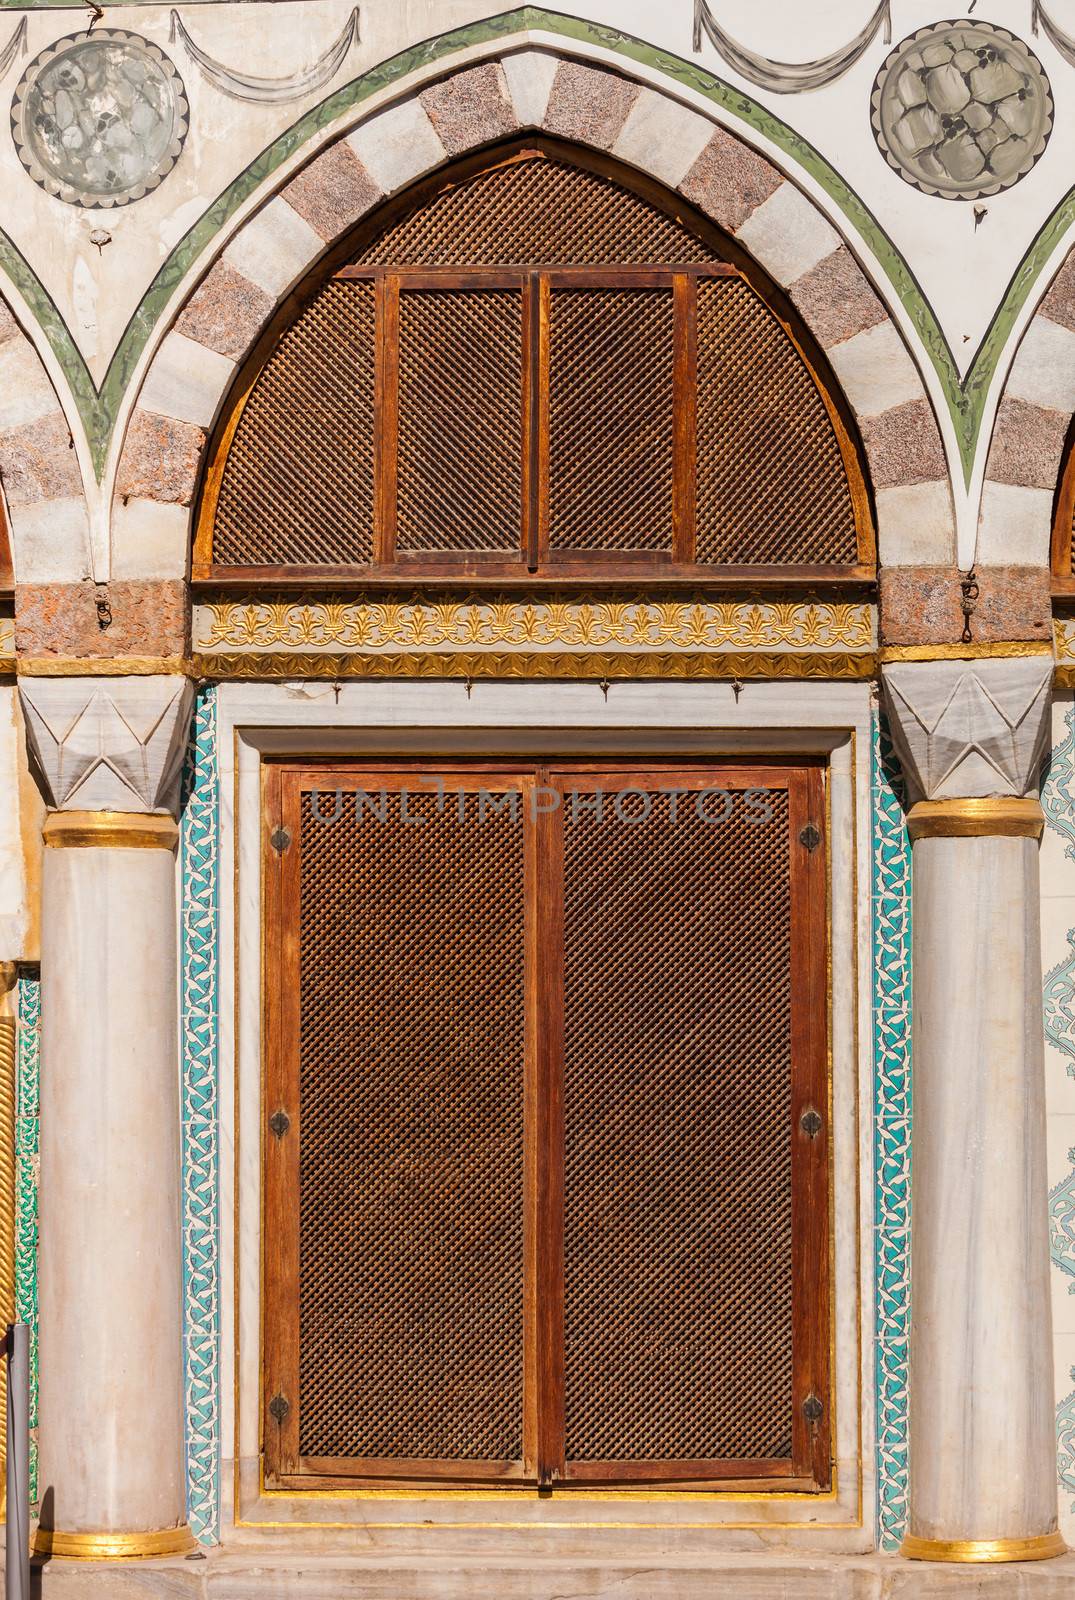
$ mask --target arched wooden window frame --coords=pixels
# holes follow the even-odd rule
[[[1075,572],[1073,568],[1073,526],[1075,522],[1075,420],[1073,420],[1065,445],[1054,505],[1051,545],[1051,571],[1053,593],[1075,597]]]
[[[728,587],[841,585],[860,588],[876,580],[875,518],[864,453],[856,423],[825,356],[784,293],[736,242],[670,189],[608,156],[547,136],[527,136],[463,157],[386,201],[332,247],[302,283],[279,304],[233,382],[211,434],[196,498],[191,581],[214,588],[286,587],[413,586],[415,582],[460,583],[469,588],[523,581],[529,586],[557,588],[574,582],[644,580],[648,586],[709,585]],[[642,562],[635,556],[599,560],[573,571],[535,573],[518,564],[499,571],[474,571],[463,558],[454,566],[441,557],[424,565],[216,565],[212,556],[217,505],[230,449],[245,408],[259,376],[283,335],[328,281],[394,223],[484,169],[515,160],[534,150],[609,179],[635,194],[695,234],[748,283],[780,325],[806,367],[832,424],[850,495],[857,542],[857,560],[852,564],[783,564],[731,565]],[[694,451],[694,440],[686,430],[677,428],[676,451]],[[400,268],[404,271],[449,276],[453,268]],[[617,269],[600,268],[603,282]],[[478,268],[493,277],[501,268]]]

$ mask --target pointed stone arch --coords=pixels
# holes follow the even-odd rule
[[[82,474],[68,421],[40,356],[7,304],[0,298],[0,475],[15,581],[26,586],[87,579],[91,575],[89,524]]]
[[[1075,251],[1070,250],[1022,335],[1005,383],[996,416],[985,469],[979,522],[976,561],[984,565],[1016,564],[1049,568],[1056,490],[1075,416]]]
[[[666,90],[553,50],[522,47],[456,68],[377,111],[321,151],[238,229],[194,290],[153,354],[128,424],[114,482],[113,553],[131,571],[145,549],[156,575],[185,573],[193,506],[209,430],[244,356],[281,301],[329,248],[378,204],[450,160],[513,135],[536,129],[614,156],[676,191],[737,240],[785,291],[826,354],[862,435],[875,497],[880,562],[889,565],[951,564],[955,555],[954,519],[944,447],[924,385],[896,325],[848,247],[815,203],[757,150]]]

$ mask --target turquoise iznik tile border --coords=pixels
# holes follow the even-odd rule
[[[1056,246],[1075,220],[1075,187],[1058,203],[1025,254],[962,381],[946,338],[909,265],[866,204],[811,143],[750,96],[691,61],[611,27],[532,5],[524,5],[420,42],[332,92],[268,145],[208,207],[172,250],[132,316],[99,389],[53,300],[13,241],[0,229],[0,264],[32,310],[68,382],[89,443],[96,473],[102,475],[120,403],[137,361],[176,288],[231,216],[293,153],[351,109],[420,68],[468,48],[532,30],[566,41],[574,40],[605,49],[654,70],[700,94],[765,137],[815,180],[871,248],[913,325],[939,377],[957,437],[965,478],[969,483],[989,386],[1014,323]]]
[[[218,776],[216,742],[215,688],[210,686],[198,694],[183,774],[180,857],[182,878],[182,952],[181,956],[184,1333],[188,1515],[193,1534],[204,1544],[219,1540],[220,1462],[219,1380],[220,1366],[217,1015]]]
[[[877,1320],[876,1359],[878,1543],[885,1551],[899,1547],[907,1516],[908,1456],[907,1432],[909,1301],[911,1069],[911,853],[905,825],[901,781],[884,720],[876,714],[873,719],[872,782],[872,861],[875,1091],[874,1120],[875,1176],[875,1257]]]
[[[27,1324],[30,1331],[30,1499],[32,1508],[37,1504],[38,1352],[38,1239],[40,984],[38,976],[24,971],[19,977],[18,996],[16,1138],[16,1242],[15,1247],[16,1319]]]
[[[1049,827],[1066,841],[1065,857],[1075,863],[1075,702],[1066,709],[1064,736],[1051,750],[1040,798]],[[1075,1076],[1075,927],[1067,931],[1068,954],[1045,974],[1044,982],[1044,1025],[1046,1038],[1066,1059],[1067,1076]],[[1050,1243],[1053,1268],[1068,1278],[1068,1293],[1075,1296],[1075,1148],[1068,1150],[1069,1171],[1049,1192]],[[1057,1405],[1058,1480],[1061,1488],[1075,1497],[1075,1389]],[[1075,1383],[1075,1367],[1069,1375]],[[1075,1514],[1075,1500],[1070,1509]]]

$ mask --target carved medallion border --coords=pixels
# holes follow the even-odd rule
[[[908,1385],[911,1086],[911,849],[905,824],[903,784],[884,717],[873,714],[872,783],[872,861],[875,1087],[874,1122],[875,1176],[875,1257],[877,1324],[875,1356],[878,1502],[878,1543],[883,1550],[897,1550],[906,1526],[908,1482]]]
[[[180,858],[182,880],[181,973],[185,1428],[188,1483],[188,1518],[194,1536],[204,1544],[220,1540],[220,1363],[218,987],[217,917],[219,796],[215,689],[210,685],[197,695],[182,776]]]

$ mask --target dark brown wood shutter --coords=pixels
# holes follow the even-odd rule
[[[267,791],[266,1450],[269,1475],[281,1484],[511,1480],[546,1484],[755,1482],[819,1488],[829,1481],[824,806],[817,768],[444,771],[439,789],[418,773],[273,766]]]

